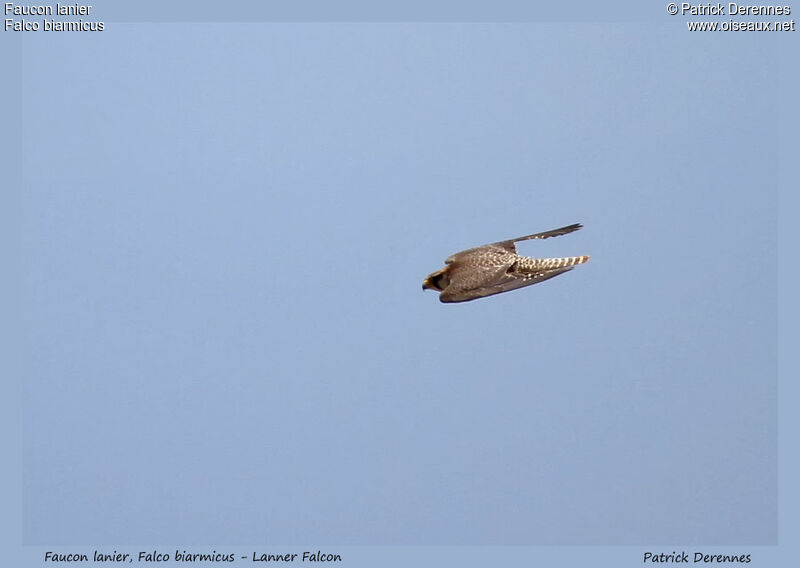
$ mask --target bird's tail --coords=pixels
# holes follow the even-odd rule
[[[542,259],[535,259],[536,263],[535,268],[539,270],[548,270],[566,268],[572,267],[586,262],[591,258],[587,255],[584,256]]]
[[[589,260],[590,256],[579,256],[575,257],[551,258],[538,258],[522,257],[515,262],[512,271],[518,276],[527,280],[533,279],[538,282],[546,280],[572,270],[576,265],[584,263]]]

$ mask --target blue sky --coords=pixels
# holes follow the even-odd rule
[[[565,24],[126,24],[104,33],[26,37],[23,55],[24,454],[24,539],[27,544],[133,543],[542,544],[775,544],[777,537],[777,113],[769,45],[744,36],[689,34],[677,26]],[[541,285],[467,304],[443,306],[420,282],[455,250],[573,223],[586,225],[578,234],[519,246],[525,255],[591,255],[589,264]]]

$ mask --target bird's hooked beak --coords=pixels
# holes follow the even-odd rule
[[[424,279],[422,287],[423,290],[429,289],[441,292],[449,283],[449,278],[447,278],[446,273],[447,268],[443,268],[429,275]]]

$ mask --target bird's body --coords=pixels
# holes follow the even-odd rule
[[[562,228],[481,246],[457,253],[446,259],[444,268],[429,275],[423,283],[423,289],[432,289],[440,292],[440,301],[447,303],[463,302],[504,292],[538,283],[571,270],[574,266],[587,262],[590,256],[582,256],[558,258],[535,258],[517,255],[515,243],[523,240],[540,239],[567,234],[580,229],[583,225],[575,224]]]

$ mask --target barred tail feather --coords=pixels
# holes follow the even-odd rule
[[[546,270],[570,267],[587,262],[590,258],[587,254],[583,256],[558,258],[538,259],[539,263],[537,268]]]

